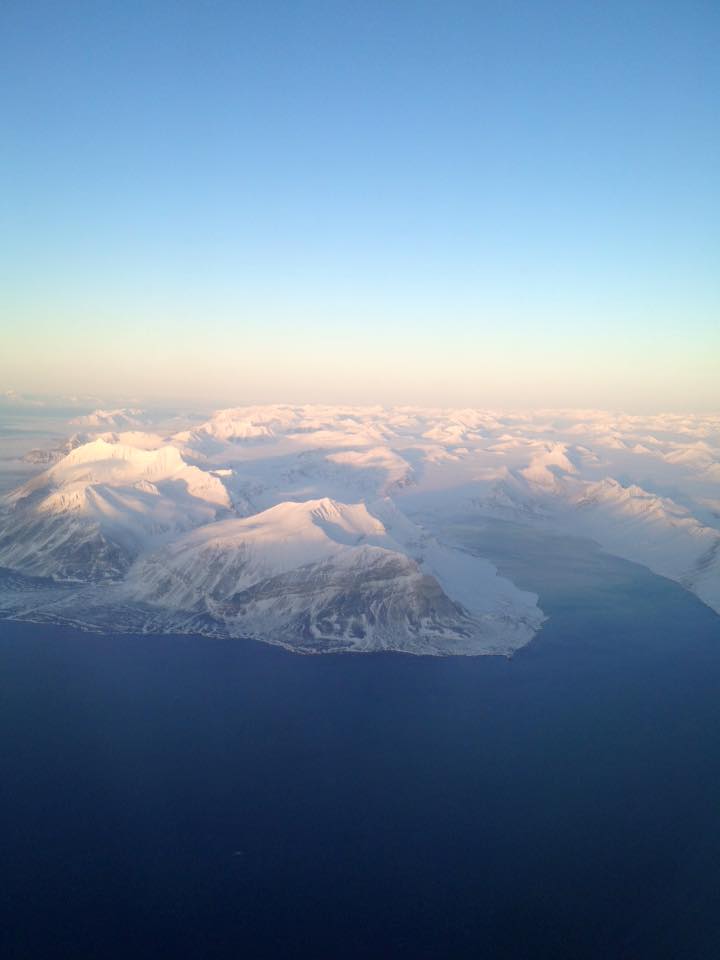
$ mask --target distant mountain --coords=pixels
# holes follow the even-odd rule
[[[71,425],[100,430],[125,430],[135,428],[142,428],[147,421],[144,410],[131,408],[122,408],[110,410],[97,409],[89,414],[79,416],[70,421]]]
[[[653,494],[636,484],[624,485],[610,476],[596,481],[582,481],[576,475],[578,471],[563,464],[553,473],[544,462],[534,462],[525,470],[509,474],[494,486],[488,495],[474,500],[475,507],[484,515],[517,521],[532,522],[573,535],[588,537],[612,553],[645,565],[655,572],[679,582],[720,613],[720,530],[703,524],[688,509],[669,498]]]

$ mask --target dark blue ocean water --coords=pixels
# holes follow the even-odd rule
[[[300,657],[259,644],[180,637],[97,636],[27,624],[0,623],[0,955],[6,960],[21,958],[455,958],[712,958],[720,954],[720,618],[673,584],[586,547],[559,551],[505,540],[494,551],[524,585],[535,585],[551,618],[537,639],[514,658],[428,659],[395,655]]]

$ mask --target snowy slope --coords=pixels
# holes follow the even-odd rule
[[[655,495],[634,484],[624,486],[613,478],[584,482],[574,477],[541,473],[535,466],[519,473],[511,473],[495,485],[488,494],[475,499],[472,504],[482,515],[520,522],[529,522],[571,535],[591,538],[609,552],[644,565],[654,572],[679,582],[720,613],[720,531],[702,523],[685,507],[668,498]]]
[[[543,619],[534,595],[523,593],[495,575],[494,567],[456,553],[459,588],[471,602],[466,606],[454,597],[448,563],[438,545],[437,564],[448,581],[441,586],[431,556],[415,560],[363,504],[341,504],[326,498],[302,503],[283,503],[250,518],[228,520],[191,532],[151,555],[141,558],[129,572],[125,586],[131,600],[176,611],[203,612],[223,621],[231,632],[266,640],[304,651],[397,649],[415,653],[507,653],[528,641]],[[479,568],[476,596],[466,589]],[[422,538],[419,532],[409,538],[417,548]]]
[[[118,577],[127,569],[134,556],[156,537],[184,531],[196,525],[212,521],[231,504],[221,479],[187,464],[173,446],[147,450],[98,439],[73,449],[67,456],[5,497],[0,515],[0,564],[32,574],[82,580]]]

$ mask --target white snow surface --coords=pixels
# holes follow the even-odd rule
[[[187,463],[175,447],[166,445],[151,450],[98,438],[71,450],[66,456],[4,497],[0,523],[0,564],[36,575],[78,580],[112,578],[122,573],[132,559],[159,537],[166,537],[213,520],[231,507],[229,495],[219,476]]]
[[[79,416],[70,421],[70,425],[83,427],[87,429],[110,430],[141,428],[146,421],[145,411],[134,408],[120,408],[118,409],[97,409],[88,414]]]
[[[498,575],[489,562],[443,547],[401,515],[390,501],[377,503],[373,514],[365,503],[345,504],[324,498],[301,502],[284,502],[253,516],[222,521],[197,529],[136,562],[125,580],[126,596],[134,601],[163,606],[171,610],[198,609],[220,615],[244,634],[283,643],[283,633],[301,622],[306,645],[332,644],[334,649],[400,649],[408,652],[481,654],[511,651],[529,640],[543,619],[533,594],[524,593]],[[432,602],[438,598],[441,616],[437,615]],[[270,594],[270,604],[256,597]],[[241,614],[229,607],[235,601]]]
[[[473,525],[488,517],[593,539],[608,551],[677,581],[720,612],[720,416],[673,415],[635,416],[592,410],[503,411],[276,404],[225,409],[179,433],[168,435],[140,410],[98,410],[81,424],[86,431],[46,452],[31,450],[30,462],[51,465],[5,496],[0,505],[0,564],[26,573],[81,581],[103,579],[122,584],[123,600],[167,611],[202,610],[236,633],[263,634],[298,649],[402,649],[411,652],[511,652],[531,637],[543,618],[535,596],[518,589],[487,561],[453,548],[440,533],[448,518]],[[303,642],[291,634],[304,630]]]

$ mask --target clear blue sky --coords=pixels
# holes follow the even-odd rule
[[[708,2],[511,2],[211,2],[45,2],[6,0],[0,8],[2,222],[0,242],[0,390],[106,392],[225,401],[260,399],[407,401],[488,405],[588,405],[635,408],[720,409],[720,3]]]

